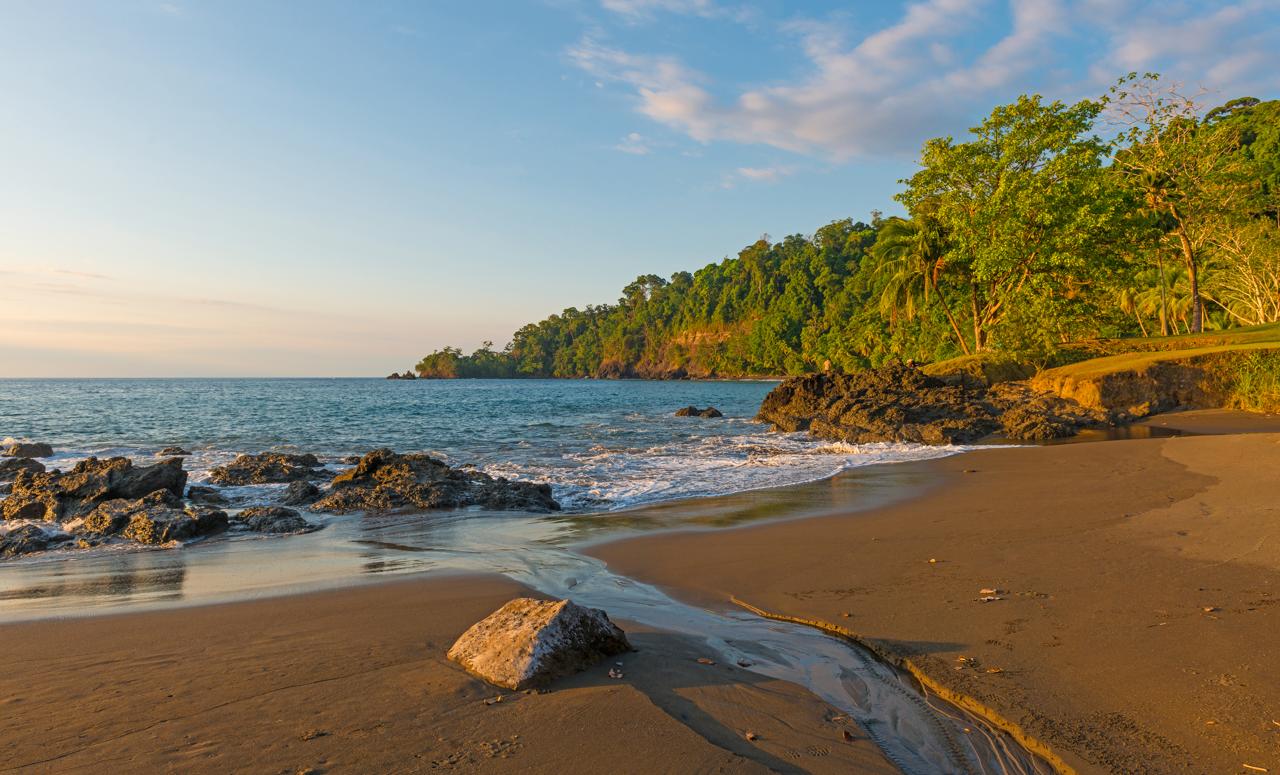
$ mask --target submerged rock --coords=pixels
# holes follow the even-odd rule
[[[312,530],[316,527],[308,522],[294,509],[276,506],[261,506],[244,509],[235,518],[249,529],[256,532],[271,533],[294,533]]]
[[[160,450],[155,454],[159,457],[191,456],[190,452],[179,446],[169,446]]]
[[[0,504],[0,514],[6,519],[28,519],[50,521],[61,521],[85,516],[100,504],[115,499],[137,499],[157,491],[163,491],[176,500],[181,497],[187,478],[187,472],[183,470],[181,458],[171,458],[149,466],[136,466],[124,456],[104,460],[89,458],[80,462],[70,472],[54,471],[36,472],[24,470],[18,472],[9,495]]]
[[[210,480],[221,485],[242,485],[272,483],[282,483],[302,480],[323,478],[328,475],[321,467],[320,461],[312,454],[261,453],[257,454],[241,454],[230,463],[210,469]]]
[[[218,490],[212,487],[197,485],[192,485],[187,490],[187,497],[192,503],[219,506],[229,505],[230,500]]]
[[[1000,431],[1013,440],[1043,440],[1074,434],[1078,429],[1107,422],[1106,414],[1089,410],[1072,401],[1033,391],[1023,383],[1002,383],[991,388],[958,384],[929,376],[912,365],[894,364],[853,374],[819,374],[787,379],[772,390],[765,399],[756,418],[771,423],[776,429],[789,432],[808,431],[816,437],[853,443],[908,442],[938,445],[973,442]]]
[[[723,414],[713,406],[709,406],[703,410],[691,405],[680,409],[675,412],[675,416],[680,417],[721,418]]]
[[[6,446],[0,454],[5,457],[34,458],[48,457],[53,455],[53,448],[48,443],[34,442],[13,442]]]
[[[346,512],[359,510],[376,512],[397,509],[438,509],[476,506],[496,510],[516,510],[536,512],[558,511],[561,506],[552,498],[550,485],[511,481],[493,477],[473,469],[451,467],[442,461],[425,454],[399,454],[389,449],[378,449],[364,456],[355,467],[334,477],[328,494],[310,507],[316,511]]]
[[[603,610],[580,606],[569,600],[551,601],[519,598],[509,602],[467,630],[448,651],[448,658],[458,663],[471,673],[493,684],[514,690],[544,686],[553,680],[582,671],[603,659],[631,650],[624,632],[611,622]]]
[[[304,506],[314,502],[321,497],[322,493],[317,486],[309,481],[297,481],[290,484],[286,489],[281,502],[288,506]]]

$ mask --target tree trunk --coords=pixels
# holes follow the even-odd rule
[[[981,316],[979,310],[976,284],[971,284],[971,311],[973,324],[974,346],[974,353],[981,352],[983,349]]]
[[[1203,329],[1203,306],[1199,291],[1198,278],[1198,268],[1194,248],[1186,233],[1186,229],[1179,218],[1177,231],[1184,262],[1188,271],[1192,304],[1191,317],[1189,328],[1191,333],[1201,333]]]

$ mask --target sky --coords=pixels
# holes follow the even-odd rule
[[[636,275],[691,270],[733,254],[762,235],[809,233],[834,219],[900,211],[892,199],[926,138],[962,134],[995,106],[1032,91],[1063,101],[1096,96],[1128,71],[1159,71],[1216,104],[1236,96],[1280,97],[1280,0],[943,0],[786,3],[776,0],[275,1],[199,0],[0,0],[0,377],[243,376],[380,376],[442,346],[505,345],[515,328],[571,306],[611,302]]]

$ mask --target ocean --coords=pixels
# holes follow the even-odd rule
[[[773,382],[529,380],[233,379],[119,379],[111,380],[0,380],[0,437],[50,442],[57,452],[50,464],[63,468],[84,457],[122,455],[149,461],[164,446],[180,445],[194,454],[186,461],[192,483],[202,483],[209,468],[244,452],[279,451],[309,452],[333,461],[380,447],[435,454],[454,465],[471,463],[491,474],[513,479],[550,482],[556,498],[571,512],[608,512],[656,502],[719,495],[819,480],[856,466],[936,456],[940,450],[915,445],[818,443],[801,434],[778,434],[751,419]],[[685,405],[716,406],[726,416],[716,419],[674,417],[674,411]]]

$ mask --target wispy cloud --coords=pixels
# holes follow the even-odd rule
[[[1194,4],[1136,0],[921,0],[908,4],[893,24],[856,35],[834,20],[792,19],[777,26],[809,66],[804,74],[788,80],[731,89],[671,54],[637,53],[602,43],[599,34],[585,37],[568,51],[571,62],[600,81],[630,88],[639,113],[703,143],[721,141],[762,145],[841,161],[856,157],[914,152],[925,137],[965,128],[981,110],[1026,90],[1067,97],[1098,95],[1119,75],[1130,70],[1155,69],[1235,95],[1280,90],[1280,0],[1242,0],[1230,3]],[[620,14],[682,9],[687,13],[707,13],[711,5],[655,0],[608,0]],[[1009,22],[986,46],[974,47],[1003,5]],[[1080,68],[1081,45],[1100,58],[1095,68]]]
[[[634,155],[646,155],[652,152],[653,148],[649,139],[637,132],[632,132],[622,139],[623,140],[613,147],[623,153]]]

